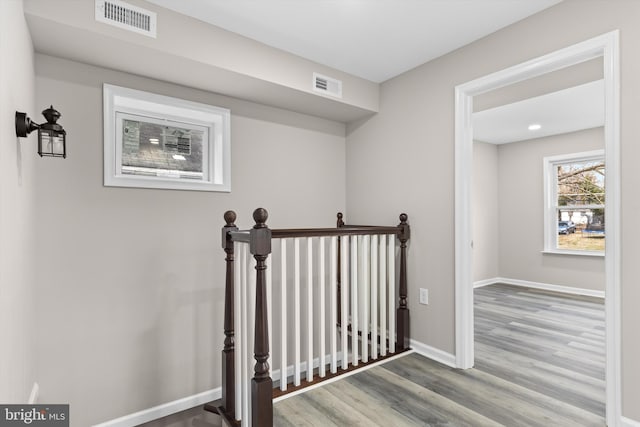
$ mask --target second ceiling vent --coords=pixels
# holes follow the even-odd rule
[[[322,75],[317,73],[313,73],[313,90],[333,97],[342,98],[342,81]]]
[[[124,2],[119,0],[95,0],[95,20],[101,22],[151,37],[156,38],[157,20],[156,13]]]

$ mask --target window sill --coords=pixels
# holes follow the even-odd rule
[[[544,254],[555,255],[565,255],[578,256],[599,257],[605,257],[605,251],[583,251],[561,250],[544,250],[540,252]]]

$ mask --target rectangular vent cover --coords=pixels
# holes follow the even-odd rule
[[[342,98],[342,81],[322,75],[317,73],[313,73],[313,90],[317,92],[323,93],[335,97]]]
[[[119,0],[95,0],[95,20],[141,34],[156,38],[157,16],[154,12],[135,6],[129,4]]]

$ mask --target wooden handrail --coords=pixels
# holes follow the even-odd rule
[[[275,229],[271,231],[274,238],[308,237],[322,237],[335,236],[360,235],[398,234],[400,231],[399,227],[387,226],[343,226],[339,228],[315,228],[293,229]]]
[[[236,228],[235,230],[230,230],[228,233],[230,240],[234,242],[240,242],[249,243],[250,241],[250,232],[248,231],[240,231]]]
[[[355,235],[376,235],[391,234],[398,235],[402,232],[400,226],[345,226],[338,228],[313,228],[291,229],[271,229],[272,238],[320,237],[340,236]],[[233,242],[240,242],[249,243],[250,239],[250,232],[246,231],[239,231],[236,229],[232,231],[228,231]]]

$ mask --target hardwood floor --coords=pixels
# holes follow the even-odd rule
[[[604,308],[602,299],[567,295],[503,285],[492,285],[475,290],[476,368],[463,371],[449,368],[416,354],[412,354],[301,395],[280,402],[275,405],[275,424],[279,426],[423,426],[604,426]]]
[[[503,379],[583,409],[604,419],[605,409],[605,341],[604,300],[590,297],[573,296],[538,290],[524,290],[504,285],[494,285],[476,290],[475,299],[476,359],[476,369]]]
[[[603,426],[605,393],[604,368],[604,308],[602,299],[560,294],[505,285],[493,285],[475,290],[476,367],[465,371],[449,368],[414,353],[305,393],[280,401],[274,405],[274,425],[279,426],[338,427],[353,426],[539,426]],[[214,426],[220,423],[195,409],[147,424],[147,426]]]

